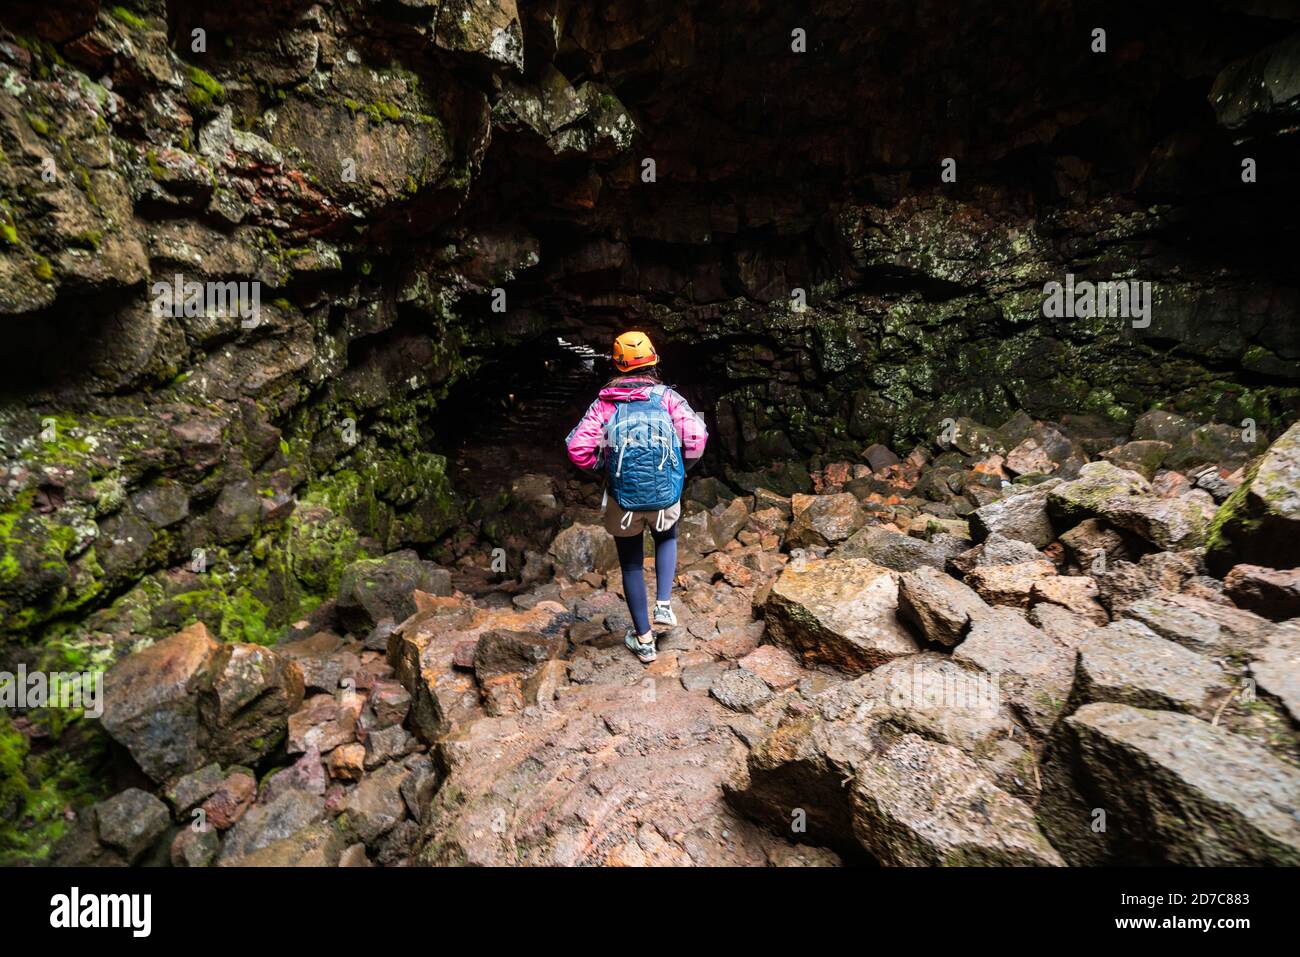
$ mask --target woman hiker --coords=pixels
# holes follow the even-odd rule
[[[707,436],[705,424],[680,394],[662,383],[658,370],[658,357],[648,336],[636,331],[623,333],[614,340],[612,359],[619,374],[609,381],[566,440],[569,457],[581,469],[593,471],[604,468],[607,483],[603,502],[605,527],[615,538],[621,568],[624,593],[633,624],[624,641],[644,664],[657,659],[643,568],[643,533],[648,530],[655,543],[656,600],[652,615],[654,625],[670,627],[678,624],[670,603],[677,556],[677,529],[686,468],[695,464],[704,452]]]

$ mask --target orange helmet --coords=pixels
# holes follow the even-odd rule
[[[630,331],[619,335],[614,341],[612,357],[615,367],[624,373],[639,368],[651,366],[658,362],[658,356],[648,336],[640,332]]]

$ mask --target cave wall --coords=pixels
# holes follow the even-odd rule
[[[6,326],[0,384],[0,631],[55,663],[77,665],[200,616],[222,634],[267,638],[333,593],[341,566],[358,555],[435,542],[472,506],[429,445],[439,400],[489,352],[558,334],[603,349],[615,328],[638,324],[660,337],[670,378],[680,375],[737,467],[931,434],[948,415],[1128,418],[1156,403],[1226,423],[1253,416],[1267,434],[1300,411],[1300,330],[1293,260],[1297,32],[1300,16],[1286,3],[1188,3],[1177,18],[1119,3],[964,4],[819,2],[798,13],[779,3],[356,2],[23,2],[0,13],[0,313]],[[1156,302],[1147,329],[1112,320],[1044,319],[1042,287],[1069,272],[1083,279],[1133,278],[1154,283]],[[159,315],[152,284],[179,274],[191,280],[260,282],[260,323],[245,329],[237,315]],[[1108,27],[1106,53],[1089,49],[1097,25]],[[1241,182],[1244,156],[1257,160],[1258,182]],[[957,182],[940,180],[942,158],[956,159]],[[791,51],[793,28],[807,30],[807,52]]]

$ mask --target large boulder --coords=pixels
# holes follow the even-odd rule
[[[855,833],[863,847],[881,864],[904,866],[1060,866],[1064,861],[1041,833],[1029,806],[998,788],[991,777],[959,749],[911,734],[905,734],[865,762],[851,783]]]
[[[723,787],[736,808],[779,832],[800,821],[804,840],[834,848],[850,858],[889,865],[930,864],[1055,864],[1061,861],[1038,830],[1029,807],[997,786],[993,770],[977,757],[1010,731],[1012,723],[981,677],[940,655],[927,654],[888,663],[871,674],[787,708],[775,727],[758,739]]]
[[[1200,653],[1211,655],[1239,655],[1262,646],[1275,630],[1274,624],[1258,615],[1226,604],[1217,603],[1195,595],[1174,593],[1158,593],[1123,606],[1122,615],[1140,622],[1162,637]]]
[[[973,619],[966,637],[953,652],[953,660],[996,679],[1004,699],[1010,707],[1033,732],[1045,736],[1065,707],[1073,680],[1074,652],[1029,623],[1015,611],[1004,608],[995,608]]]
[[[1038,815],[1051,841],[1071,865],[1101,864],[1208,866],[1300,864],[1300,822],[1295,813],[1300,773],[1262,748],[1200,719],[1175,712],[1146,710],[1119,703],[1088,704],[1060,722],[1050,742],[1042,771],[1043,791]]]
[[[343,625],[356,634],[365,635],[384,619],[401,622],[415,612],[413,593],[418,590],[432,595],[447,596],[452,593],[449,572],[432,563],[422,560],[412,549],[393,553],[377,559],[362,559],[344,568],[340,582],[336,612]]]
[[[1071,693],[1072,709],[1087,703],[1114,702],[1145,708],[1180,711],[1209,718],[1232,690],[1223,673],[1210,659],[1157,635],[1137,621],[1124,620],[1097,630],[1079,645],[1074,687]]]
[[[1297,422],[1273,443],[1265,453],[1251,466],[1242,484],[1218,509],[1208,530],[1206,562],[1220,575],[1236,564],[1243,562],[1277,568],[1291,568],[1300,565],[1300,548],[1296,548],[1300,533],[1300,422]]]
[[[1293,723],[1300,725],[1300,621],[1293,621],[1277,628],[1261,649],[1256,650],[1250,666],[1251,673],[1260,691],[1279,700],[1290,716]]]
[[[111,669],[105,679],[105,705],[102,723],[109,734],[129,751],[146,775],[163,784],[214,761],[223,764],[253,764],[270,753],[282,741],[290,715],[303,699],[303,680],[297,666],[271,649],[253,644],[216,642],[199,622],[124,659]]]
[[[162,782],[194,770],[207,763],[200,748],[198,695],[210,676],[210,665],[220,646],[200,622],[120,660],[105,676],[102,725],[112,738],[127,749],[144,772],[155,781]]]
[[[852,674],[868,671],[895,658],[915,653],[921,648],[897,619],[898,574],[864,559],[829,559],[788,563],[771,588],[764,608],[770,640],[800,656],[806,665],[824,664]]]
[[[1151,494],[1151,486],[1143,476],[1105,461],[1094,461],[1083,465],[1075,479],[1057,485],[1049,491],[1047,502],[1051,513],[1072,525],[1087,518],[1099,515],[1103,504],[1112,500]]]

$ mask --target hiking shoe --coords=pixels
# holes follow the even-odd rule
[[[625,645],[636,654],[637,658],[644,664],[648,664],[658,659],[653,635],[648,643],[641,643],[633,628],[628,628],[625,637]]]
[[[675,627],[678,623],[671,606],[671,601],[661,602],[656,601],[652,615],[652,623],[656,625],[662,625],[670,627]]]

